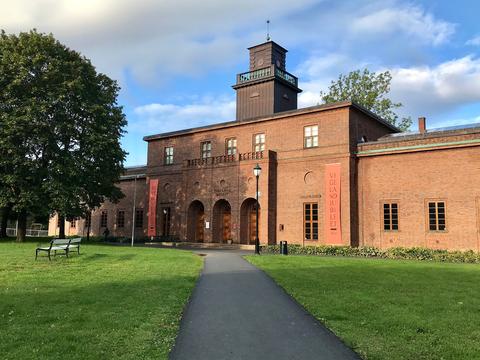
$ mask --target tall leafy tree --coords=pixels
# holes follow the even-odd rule
[[[107,199],[115,201],[123,195],[115,184],[123,170],[123,162],[126,154],[119,145],[126,121],[121,107],[117,104],[118,84],[103,74],[97,72],[89,60],[54,39],[52,34],[47,35],[33,31],[8,36],[3,30],[0,35],[0,169],[7,169],[0,174],[0,187],[5,188],[0,194],[0,204],[12,204],[12,209],[19,214],[19,241],[24,237],[21,218],[28,213],[40,214],[57,212],[63,217],[81,216]]]
[[[336,81],[332,81],[327,92],[320,92],[321,99],[325,103],[329,103],[343,101],[354,101],[381,117],[388,122],[404,131],[408,129],[412,123],[411,117],[401,118],[395,113],[395,109],[401,108],[402,104],[394,102],[387,97],[390,91],[392,77],[389,71],[379,73],[371,72],[367,69],[353,71],[346,75],[341,74]]]

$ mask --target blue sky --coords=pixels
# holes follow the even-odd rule
[[[299,77],[299,85],[304,91],[299,98],[299,107],[318,104],[320,90],[326,90],[330,82],[340,74],[364,67],[374,71],[390,70],[393,76],[391,98],[404,104],[399,114],[415,119],[419,116],[427,116],[427,128],[440,127],[465,123],[480,122],[480,29],[478,22],[480,3],[472,0],[447,1],[357,0],[334,1],[330,0],[279,0],[275,1],[253,0],[232,1],[222,0],[183,1],[139,0],[84,0],[80,1],[40,0],[22,0],[10,1],[0,0],[0,27],[9,32],[26,31],[34,27],[43,32],[51,32],[62,42],[90,58],[98,70],[117,80],[122,88],[119,99],[129,122],[122,146],[129,152],[126,166],[144,164],[146,160],[146,145],[141,139],[145,135],[235,119],[235,95],[231,86],[235,81],[235,74],[248,70],[248,47],[265,41],[265,20],[270,18],[272,39],[288,49],[287,70]]]

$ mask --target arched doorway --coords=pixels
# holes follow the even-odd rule
[[[213,242],[218,243],[227,243],[227,240],[232,239],[231,226],[231,207],[228,201],[221,199],[216,202],[213,208],[212,227],[212,238]]]
[[[256,221],[257,223],[256,214],[256,200],[252,198],[248,198],[243,201],[240,210],[240,243],[245,244],[255,244],[256,230]],[[260,221],[260,210],[259,212],[259,223]]]
[[[199,201],[195,199],[190,205],[188,209],[187,237],[187,241],[192,242],[204,242],[204,223],[205,219],[204,208],[203,204]]]

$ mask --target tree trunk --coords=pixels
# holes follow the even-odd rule
[[[8,221],[11,209],[11,206],[6,206],[1,209],[1,214],[0,233],[0,238],[6,238],[7,236],[7,231]]]
[[[27,212],[24,210],[18,213],[17,221],[18,221],[17,237],[16,240],[17,242],[21,242],[25,241],[26,236],[27,222]]]
[[[87,234],[87,242],[89,242],[90,238],[91,222],[91,212],[89,212],[88,217],[89,221],[88,219]]]
[[[58,215],[59,227],[59,234],[58,238],[61,239],[65,239],[65,216],[61,215]]]

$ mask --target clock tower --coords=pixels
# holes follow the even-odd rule
[[[298,79],[294,76],[286,71],[286,56],[287,50],[272,41],[267,42],[249,48],[250,56],[250,71],[237,75],[237,82],[233,87],[236,91],[236,117],[237,121],[241,121],[257,117],[266,116],[279,112],[297,109],[297,96],[302,90],[298,88]]]

